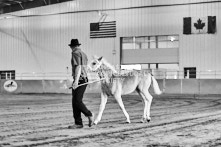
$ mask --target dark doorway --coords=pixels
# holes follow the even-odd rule
[[[196,67],[185,67],[184,70],[184,78],[196,78]]]

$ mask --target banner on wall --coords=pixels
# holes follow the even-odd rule
[[[205,33],[211,34],[215,34],[216,32],[216,16],[210,16],[206,17],[187,17],[183,18],[183,34],[207,34]]]
[[[8,92],[12,92],[16,91],[18,86],[16,82],[13,80],[7,80],[6,82],[5,80],[3,87],[4,85],[4,90],[6,90]]]

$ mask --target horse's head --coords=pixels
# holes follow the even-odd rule
[[[94,58],[89,65],[90,69],[93,71],[97,71],[100,67],[102,65],[102,61],[103,57],[98,57],[100,58],[95,57]]]

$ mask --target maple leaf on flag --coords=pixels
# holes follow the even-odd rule
[[[195,28],[200,31],[202,29],[205,27],[205,23],[204,22],[203,24],[201,19],[198,19],[196,24],[195,22],[194,24]]]

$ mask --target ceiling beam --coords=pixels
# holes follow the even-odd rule
[[[8,6],[12,5],[10,3],[3,2],[1,3]]]
[[[46,6],[47,4],[46,0],[43,0],[45,4]]]
[[[24,9],[24,8],[21,1],[13,0],[9,0],[7,1],[13,2],[19,4],[22,9]]]
[[[0,1],[0,14],[8,13],[22,10],[27,9],[28,9],[44,6],[54,4],[70,1],[73,1],[71,0],[5,0],[5,2],[1,2],[1,0]]]

